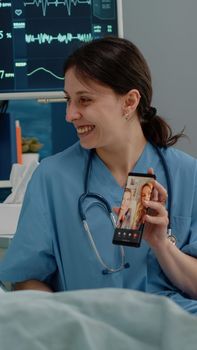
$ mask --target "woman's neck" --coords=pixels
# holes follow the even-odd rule
[[[131,138],[132,141],[122,143],[117,143],[116,146],[97,149],[96,151],[98,155],[109,169],[114,177],[121,187],[124,187],[126,184],[128,173],[133,169],[135,165],[142,153],[147,142],[142,132],[137,138]]]

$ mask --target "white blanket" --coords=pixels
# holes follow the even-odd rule
[[[119,350],[197,350],[197,317],[185,312],[170,300],[166,298],[123,289],[98,289],[96,290],[85,290],[52,294],[44,292],[38,292],[28,291],[1,293],[0,298],[0,350],[102,350],[106,349]]]

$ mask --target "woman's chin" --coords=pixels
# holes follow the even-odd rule
[[[79,138],[81,139],[79,139],[81,147],[87,149],[89,149],[96,148],[95,143],[91,142],[88,142],[83,139]]]
[[[96,148],[95,136],[93,135],[94,131],[93,129],[92,131],[84,134],[79,135],[78,133],[78,135],[80,143],[83,148],[88,149]]]

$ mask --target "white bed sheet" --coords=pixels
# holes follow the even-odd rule
[[[44,292],[25,291],[1,293],[0,298],[0,350],[61,350],[65,349],[72,350],[101,350],[105,349],[120,350],[197,350],[197,317],[186,312],[170,300],[166,298],[123,289],[99,289],[95,290],[85,290],[52,294]]]

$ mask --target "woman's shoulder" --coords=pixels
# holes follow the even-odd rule
[[[41,161],[40,166],[43,168],[54,168],[52,169],[59,168],[63,167],[62,168],[66,167],[68,171],[68,166],[72,168],[76,166],[79,167],[81,163],[84,163],[88,156],[88,151],[84,149],[81,147],[79,142],[76,142],[76,143],[64,150],[54,155],[45,158]]]
[[[62,151],[50,156],[43,159],[42,162],[50,163],[51,162],[53,163],[65,161],[74,160],[78,158],[82,158],[88,151],[81,147],[80,143],[78,141],[71,146]]]
[[[170,147],[168,148],[163,150],[164,158],[165,156],[166,163],[170,171],[172,177],[176,183],[182,182],[183,181],[188,184],[188,186],[192,188],[197,185],[197,159],[190,155],[174,147]]]
[[[164,149],[163,148],[163,153],[166,160],[170,166],[170,167],[181,168],[186,168],[191,170],[197,168],[197,159],[192,156],[189,154],[177,148],[173,147],[169,147]]]
[[[87,162],[88,156],[89,151],[82,148],[78,142],[63,151],[51,156],[44,158],[40,163],[33,175],[36,177],[43,177],[57,180],[59,178],[63,176],[65,178],[75,176],[76,178],[84,168]]]

